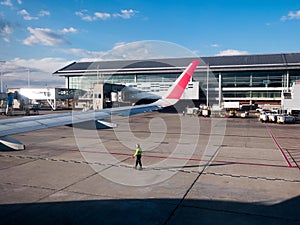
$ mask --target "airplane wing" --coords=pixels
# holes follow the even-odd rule
[[[9,135],[49,128],[60,126],[76,124],[91,121],[97,121],[109,127],[115,127],[115,124],[102,121],[100,121],[113,115],[128,116],[158,110],[175,104],[181,97],[196,68],[199,63],[199,60],[195,60],[190,64],[174,83],[165,97],[156,101],[156,102],[146,105],[130,106],[115,108],[111,108],[100,110],[93,110],[85,112],[60,113],[45,115],[0,120],[0,149],[21,150],[25,149],[25,146],[21,143],[9,137]]]

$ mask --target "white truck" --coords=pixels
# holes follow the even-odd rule
[[[268,115],[269,119],[269,122],[276,123],[277,121],[277,117],[278,119],[279,114],[270,114]]]
[[[264,122],[268,122],[269,121],[269,117],[268,114],[264,113],[262,113],[261,115],[260,113],[259,120],[259,121]]]
[[[295,118],[294,116],[286,115],[279,115],[277,118],[277,123],[280,124],[291,123],[295,123]]]
[[[224,102],[224,109],[230,110],[231,109],[239,109],[240,108],[240,104],[237,100],[236,102]]]

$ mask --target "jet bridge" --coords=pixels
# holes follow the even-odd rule
[[[13,89],[11,88],[7,90],[10,92],[19,91],[20,95],[24,96],[29,99],[32,105],[37,104],[39,104],[45,107],[49,107],[53,110],[55,110],[58,108],[68,108],[68,100],[76,98],[75,97],[75,95],[76,89],[58,88],[21,88]]]
[[[293,84],[290,92],[286,92],[282,93],[282,107],[289,112],[292,110],[300,110],[300,79],[299,81],[295,81]]]

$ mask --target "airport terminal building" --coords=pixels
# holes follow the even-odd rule
[[[184,94],[183,99],[188,99],[205,103],[222,105],[224,101],[238,101],[244,104],[280,104],[282,99],[283,93],[289,92],[292,85],[296,80],[300,80],[300,53],[282,53],[278,54],[250,55],[201,57],[201,62],[198,66],[192,80]],[[195,58],[171,58],[140,60],[120,60],[89,62],[74,62],[69,65],[54,72],[53,75],[66,77],[66,87],[72,89],[92,90],[94,83],[105,83],[120,84],[162,96],[191,61]]]

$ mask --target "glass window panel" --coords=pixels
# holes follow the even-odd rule
[[[290,79],[289,77],[290,81],[290,86],[294,85],[293,84],[293,82],[297,81],[295,80],[300,80],[300,71],[298,70],[291,70],[293,71],[289,71]]]
[[[248,72],[231,72],[229,73],[222,73],[222,86],[225,87],[249,87],[250,85],[250,75],[252,75]]]
[[[138,74],[137,77],[137,82],[173,82],[181,75],[179,74]]]

